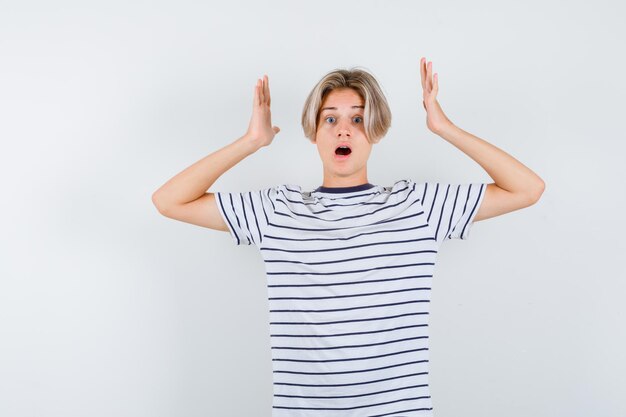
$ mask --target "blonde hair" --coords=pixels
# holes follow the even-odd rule
[[[364,121],[366,137],[371,144],[377,143],[384,137],[391,125],[391,112],[381,87],[373,76],[366,71],[356,66],[349,69],[336,69],[327,73],[314,87],[305,101],[301,121],[305,136],[314,143],[318,125],[319,111],[326,96],[334,89],[350,88],[359,94],[364,101]]]

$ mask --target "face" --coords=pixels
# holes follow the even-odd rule
[[[332,90],[325,98],[320,109],[315,142],[323,164],[324,172],[324,179],[323,186],[332,187],[339,187],[359,185],[367,183],[367,163],[372,147],[366,136],[364,126],[364,101],[355,90],[348,88]],[[336,150],[342,143],[352,150],[347,156],[337,155]]]

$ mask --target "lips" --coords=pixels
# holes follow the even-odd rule
[[[334,157],[335,161],[344,161],[350,158],[351,156],[351,154],[343,154],[335,153]]]
[[[352,151],[351,146],[348,142],[343,142],[338,144],[337,145],[335,149],[335,154],[338,155],[349,155]],[[344,149],[347,148],[348,150]]]

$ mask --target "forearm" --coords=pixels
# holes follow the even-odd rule
[[[545,186],[544,181],[534,172],[512,156],[484,140],[454,125],[450,124],[437,134],[466,154],[484,168],[485,170],[499,187],[513,193],[525,194],[531,197],[538,197],[542,193]]]
[[[176,175],[155,191],[152,197],[152,201],[159,210],[176,205],[181,205],[195,200],[203,195],[223,173],[227,171],[246,157],[255,152],[254,146],[245,134],[233,142],[203,158]]]

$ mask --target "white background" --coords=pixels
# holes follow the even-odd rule
[[[302,107],[311,88],[329,69],[362,66],[381,83],[393,113],[392,129],[373,150],[368,165],[369,182],[387,186],[400,179],[462,183],[492,180],[471,158],[426,129],[418,60],[425,55],[439,75],[439,103],[453,123],[506,151],[536,172],[547,184],[541,200],[531,207],[475,223],[468,241],[448,241],[440,251],[431,308],[431,391],[436,417],[618,417],[626,415],[623,392],[626,381],[624,326],[624,125],[625,72],[623,2],[540,1],[316,1],[255,2],[41,1],[0,2],[0,392],[0,415],[10,417],[60,417],[271,416],[272,386],[266,284],[261,256],[253,246],[236,247],[228,234],[168,219],[157,212],[150,195],[176,173],[241,136],[249,124],[255,80],[269,74],[273,121],[281,130],[272,143],[225,173],[208,191],[247,191],[284,183],[299,184],[310,190],[322,184],[322,168],[316,148],[304,137],[300,122]]]

